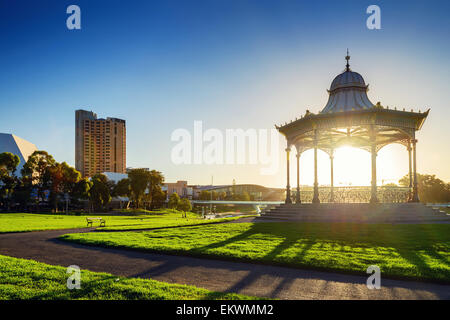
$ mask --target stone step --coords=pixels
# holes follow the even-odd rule
[[[374,219],[375,218],[366,218],[362,217],[358,218],[348,218],[330,217],[326,218],[312,217],[293,217],[285,218],[287,217],[267,216],[262,216],[257,219],[260,220],[286,221],[311,222],[316,222],[314,221],[321,222],[372,222],[376,223],[391,222],[418,222],[417,219],[406,218],[402,219],[394,218],[382,218],[382,217]],[[450,219],[432,218],[425,218],[420,220],[420,222],[450,222]]]
[[[398,214],[372,213],[368,214],[360,213],[350,213],[343,215],[336,213],[312,213],[308,212],[302,213],[297,213],[275,212],[265,213],[261,215],[268,216],[266,215],[283,216],[287,217],[294,216],[301,216],[324,217],[352,217],[356,216],[367,217],[403,217],[407,218],[410,217],[425,218],[429,217],[444,218],[450,218],[450,215],[432,214]]]
[[[276,210],[297,211],[301,212],[306,211],[330,211],[345,212],[350,211],[381,212],[438,212],[440,211],[430,208],[416,208],[412,207],[396,208],[369,207],[365,208],[361,207],[335,207],[337,208],[330,207],[326,207],[322,208],[318,207],[279,207],[273,208],[267,210]]]
[[[281,218],[305,217],[306,218],[318,218],[322,219],[333,218],[347,219],[356,218],[365,218],[376,219],[386,218],[407,219],[438,219],[445,220],[450,219],[449,217],[445,216],[423,216],[419,217],[415,216],[385,216],[357,215],[346,216],[334,215],[284,215],[272,214],[270,215],[261,215],[264,216],[271,216]]]
[[[447,214],[438,212],[395,212],[378,212],[350,211],[346,212],[330,211],[300,211],[278,210],[273,210],[266,212],[266,214],[271,213],[295,214],[314,214],[318,215],[329,214],[337,214],[345,216],[346,215],[358,214],[369,215],[394,215],[429,216],[447,216]]]
[[[321,216],[330,215],[349,216],[353,215],[374,216],[420,216],[424,217],[429,216],[439,216],[444,217],[449,215],[437,213],[401,213],[379,212],[367,212],[369,213],[361,212],[349,212],[345,213],[337,212],[307,212],[309,211],[301,212],[275,211],[274,211],[263,213],[266,214],[272,214],[295,215],[312,215]]]
[[[419,203],[378,204],[374,205],[366,203],[360,203],[358,204],[283,204],[272,208],[263,213],[259,219],[263,219],[267,221],[314,221],[363,222],[414,222],[418,223],[423,222],[431,222],[450,221],[450,215],[444,212],[431,208]]]
[[[377,222],[390,221],[395,222],[393,221],[404,222],[418,222],[418,219],[398,219],[380,218],[376,219],[364,218],[355,218],[345,219],[336,217],[334,218],[330,218],[324,219],[311,217],[305,218],[291,217],[293,218],[281,218],[271,216],[273,217],[262,217],[257,219],[267,219],[287,221],[340,221],[345,222],[358,221]],[[450,222],[450,219],[421,219],[420,222]]]
[[[342,214],[337,212],[307,212],[301,213],[295,212],[275,211],[264,213],[264,215],[276,215],[291,216],[296,215],[319,216],[340,216],[344,217],[353,216],[387,216],[410,217],[449,217],[448,215],[435,213],[430,214],[416,213],[402,213],[398,214],[386,213],[367,213],[355,212]]]

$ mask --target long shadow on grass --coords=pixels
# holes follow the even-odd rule
[[[151,277],[155,277],[170,273],[178,269],[180,266],[166,261],[159,265],[152,268],[136,274],[133,274],[132,277],[143,278],[148,277],[151,273]]]
[[[303,281],[307,279],[323,280],[317,283],[321,287],[314,287],[314,296],[323,298],[329,294],[329,283],[365,284],[366,277],[356,277],[343,274],[311,271],[265,265],[249,264],[171,255],[155,254],[125,250],[94,247],[72,243],[56,241],[54,242],[63,245],[57,264],[65,265],[72,264],[78,264],[84,269],[107,272],[128,277],[149,278],[165,281],[189,284],[205,288],[210,281],[217,282],[217,288],[221,291],[243,293],[252,287],[264,292],[251,291],[256,295],[281,298],[290,298],[295,297],[304,289],[303,282],[297,282],[297,280]],[[429,284],[413,283],[404,288],[413,288],[425,291]],[[314,243],[309,241],[298,254],[299,259],[305,255]],[[392,286],[397,287],[403,287],[402,283],[394,283],[390,284],[387,280],[383,282],[383,288]],[[83,250],[74,256],[71,250],[67,250],[68,245],[77,251]],[[214,298],[215,294],[206,294],[205,299]],[[88,257],[99,257],[93,260]],[[221,280],[224,276],[226,281]]]
[[[397,251],[401,257],[416,267],[418,272],[420,276],[428,276],[428,278],[430,274],[433,274],[435,278],[439,279],[446,280],[450,279],[450,270],[439,269],[431,267],[418,251],[412,249],[408,250],[398,249]],[[425,254],[438,261],[449,267],[448,259],[438,253],[432,248],[420,248],[425,251]]]
[[[422,250],[437,262],[449,265],[447,257],[439,253],[433,248],[434,238],[428,227],[418,227],[411,230],[398,229],[399,233],[395,233],[396,228],[390,226],[386,230],[380,229],[386,225],[364,230],[365,236],[361,236],[361,230],[358,225],[340,226],[332,232],[321,231],[321,226],[309,229],[299,228],[298,233],[292,224],[274,223],[270,224],[253,224],[250,228],[243,232],[227,239],[196,248],[192,251],[201,252],[207,252],[212,249],[220,248],[241,241],[248,240],[248,245],[251,245],[252,236],[265,234],[283,239],[279,244],[274,246],[269,252],[255,259],[271,262],[286,262],[290,264],[302,265],[307,254],[316,243],[329,242],[333,251],[337,254],[344,250],[342,245],[354,246],[353,241],[362,240],[358,245],[365,251],[365,246],[369,246],[375,250],[377,257],[383,259],[383,253],[379,251],[379,247],[390,247],[417,269],[419,276],[427,278],[434,274],[433,278],[444,280],[450,279],[450,272],[439,268],[434,268],[415,250],[414,246],[409,245],[412,240],[418,246],[417,250]],[[299,243],[304,238],[303,247],[298,249],[293,257],[281,257],[282,252]],[[400,276],[403,272],[400,265],[394,273]],[[242,282],[252,281],[250,274],[248,279]],[[408,273],[404,276],[414,276]]]
[[[279,228],[279,225],[274,228],[272,228],[255,223],[247,230],[237,235],[224,240],[209,244],[202,247],[195,248],[195,251],[202,252],[212,249],[215,249],[226,246],[233,243],[248,239],[252,236],[258,234],[264,235],[265,234],[283,239],[279,244],[275,246],[260,259],[267,261],[273,261],[284,251],[297,244],[299,240],[306,240],[304,245],[296,255],[294,260],[297,261],[301,260],[308,252],[317,241],[318,239],[315,234],[299,232],[293,235],[292,234],[291,230],[284,230]],[[289,229],[290,225],[286,224],[287,229]]]
[[[278,297],[283,292],[287,291],[292,286],[293,282],[296,278],[292,277],[292,278],[285,275],[280,275],[280,282],[270,291],[270,296]],[[230,288],[228,290],[231,292],[239,292],[252,283],[257,281],[262,278],[263,275],[251,272],[249,274],[236,283]],[[283,251],[290,247],[296,241],[291,239],[286,239],[267,254],[262,259],[273,260]],[[301,261],[305,254],[310,250],[314,243],[311,241],[306,244],[299,252],[296,256],[294,260],[298,260]]]
[[[196,250],[201,251],[205,250],[214,249],[225,246],[231,244],[235,242],[241,241],[248,238],[252,235],[255,234],[254,226],[253,225],[250,229],[244,232],[230,238],[214,243],[209,244],[205,246],[196,248]]]
[[[375,250],[380,262],[384,261],[383,252],[378,252],[378,247],[389,248],[399,253],[402,258],[416,267],[420,274],[428,278],[433,274],[441,274],[436,278],[446,280],[450,279],[450,273],[437,267],[434,271],[414,249],[414,243],[418,250],[423,250],[439,262],[448,265],[448,258],[434,250],[432,246],[434,242],[420,229],[411,230],[393,229],[389,227],[378,234],[378,228],[365,231],[366,236],[361,237],[361,226],[355,225],[348,226],[330,225],[324,226],[320,225],[302,226],[298,224],[278,223],[268,223],[266,224],[253,224],[241,233],[205,246],[191,249],[191,253],[204,255],[213,254],[216,258],[221,256],[212,250],[248,240],[248,245],[252,246],[252,237],[256,235],[260,239],[267,235],[277,240],[278,244],[271,243],[270,247],[263,249],[262,255],[255,258],[260,261],[271,262],[278,262],[301,266],[305,257],[314,245],[328,242],[334,248],[338,250],[336,242],[350,246],[361,246],[362,252],[366,252],[367,246]],[[185,266],[197,266],[197,262],[190,261],[187,265],[185,261],[175,266],[172,262],[162,261],[160,265],[152,267],[132,275],[138,277],[158,276],[176,272],[176,269]],[[256,281],[266,273],[259,271],[255,274],[249,268],[245,276],[240,276],[231,282],[231,291],[238,292],[243,288]],[[273,294],[279,293],[292,279],[283,278],[277,288],[273,288]],[[293,246],[298,246],[288,255],[282,255],[283,252]],[[401,264],[394,273],[402,274]],[[375,264],[379,261],[372,263],[369,258],[366,265]],[[445,247],[446,239],[442,239]],[[327,232],[325,227],[332,231]],[[407,246],[410,240],[412,245]],[[361,242],[353,242],[361,239]],[[399,230],[397,234],[392,233]],[[307,241],[298,241],[303,239]],[[360,271],[364,273],[365,269]]]
[[[280,243],[275,246],[263,256],[257,259],[270,262],[279,260],[276,258],[281,255],[283,251],[287,250],[294,245],[300,240],[305,238],[305,234],[300,233],[300,232],[292,236],[292,234],[288,236],[283,231],[276,228],[272,229],[263,228],[258,224],[253,224],[249,229],[242,233],[227,239],[201,247],[193,249],[197,252],[204,252],[209,250],[227,246],[228,245],[237,242],[245,240],[256,234],[269,234],[272,236],[276,236],[283,239]],[[301,263],[302,259],[308,252],[316,242],[316,237],[312,235],[308,235],[308,240],[303,247],[290,262],[295,263]]]
[[[275,228],[271,228],[266,225],[258,223],[253,223],[249,229],[237,235],[231,237],[227,239],[223,240],[200,247],[195,248],[196,250],[201,251],[223,247],[233,243],[248,239],[252,236],[258,234],[266,234],[277,237],[283,239],[281,243],[275,247],[269,252],[264,256],[265,260],[274,258],[284,250],[295,244],[298,240],[308,238],[308,241],[316,241],[316,236],[311,234],[307,234],[299,232],[293,236],[290,230],[284,230],[278,227],[285,225],[289,229],[289,224],[273,224]]]
[[[80,289],[69,290],[65,285],[61,286],[59,285],[61,284],[60,279],[51,279],[53,283],[47,286],[52,289],[47,289],[44,293],[36,295],[31,297],[31,299],[36,300],[56,300],[90,298],[95,298],[97,294],[101,293],[100,297],[107,296],[107,290],[105,286],[113,282],[117,277],[112,275],[107,277],[106,275],[95,279],[91,279],[88,281],[83,281]],[[127,297],[132,299],[134,297]]]

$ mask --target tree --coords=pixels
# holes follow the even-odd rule
[[[187,198],[182,198],[179,202],[177,208],[178,210],[183,212],[182,218],[183,217],[187,218],[186,212],[193,210],[190,202]]]
[[[30,200],[32,191],[32,187],[31,182],[28,181],[26,177],[22,177],[22,179],[18,179],[18,183],[15,187],[14,191],[12,195],[12,202],[15,204],[19,204],[22,210],[27,210],[27,206]]]
[[[112,194],[113,197],[127,197],[128,199],[127,205],[126,208],[128,208],[130,202],[131,196],[130,180],[128,178],[124,178],[119,181],[118,182],[114,187]],[[122,202],[120,199],[120,208],[122,208]]]
[[[200,192],[199,197],[198,195],[199,200],[211,200],[211,192],[206,190],[204,190]]]
[[[394,183],[386,183],[388,184],[384,184],[383,187],[398,187],[398,185]]]
[[[251,199],[250,194],[246,191],[244,191],[241,197],[242,201],[250,201]]]
[[[225,197],[225,200],[234,200],[234,194],[232,192],[228,192]]]
[[[0,153],[0,172],[7,173],[10,175],[15,175],[15,171],[20,162],[20,158],[18,156],[8,152],[3,152],[5,153]]]
[[[150,176],[150,172],[145,169],[140,168],[136,169],[129,170],[128,176],[130,188],[130,194],[131,198],[134,202],[136,208],[140,208],[143,199],[145,194],[145,192],[149,185],[151,177]]]
[[[54,208],[57,213],[58,210],[58,200],[64,195],[69,196],[72,192],[77,182],[81,180],[81,173],[74,168],[70,166],[65,162],[62,163],[56,163],[52,166],[48,168],[49,173],[50,177],[49,176],[50,192],[51,190],[50,199],[52,200]]]
[[[104,211],[107,205],[111,200],[110,191],[108,187],[108,180],[106,176],[102,174],[96,174],[91,178],[92,186],[89,193],[91,202],[95,210]]]
[[[170,195],[168,203],[168,207],[171,209],[175,209],[177,208],[180,201],[180,198],[176,192],[175,192]]]
[[[10,208],[10,204],[13,192],[20,181],[15,174],[16,169],[20,162],[20,160],[18,156],[8,152],[0,153],[0,197],[5,199],[7,210],[11,209]]]
[[[39,201],[46,199],[45,191],[49,189],[50,185],[50,179],[49,168],[55,165],[55,161],[52,156],[45,151],[35,151],[28,159],[24,166],[22,170],[22,175],[36,190],[37,197],[36,198],[36,204],[39,211]]]
[[[155,170],[151,170],[150,173],[150,179],[148,187],[148,196],[150,199],[150,208],[153,209],[160,203],[162,192],[162,186],[164,182],[164,177],[161,172]]]
[[[232,194],[232,200],[237,201],[249,201],[252,199],[247,191],[242,192],[244,193],[238,194],[240,193]]]
[[[93,183],[87,178],[82,178],[75,184],[70,194],[72,202],[77,203],[81,200],[86,200],[90,198],[90,190],[92,187]]]
[[[131,196],[130,179],[126,178],[119,180],[118,182],[115,186],[113,192],[113,196],[124,197],[129,197]]]
[[[445,203],[450,202],[450,183],[446,183],[434,175],[430,175],[426,174],[422,175],[417,173],[418,183],[418,195],[421,202],[428,203]],[[409,175],[405,175],[404,177],[399,180],[399,184],[403,186],[409,186]]]
[[[159,188],[155,190],[154,190],[152,198],[152,204],[154,208],[159,208],[163,206],[165,202],[167,197],[167,193],[160,188]]]

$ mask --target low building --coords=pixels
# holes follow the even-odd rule
[[[126,173],[128,173],[132,170],[137,169],[141,169],[146,171],[150,171],[150,170],[149,168],[145,168],[135,167],[137,168],[133,167],[127,167],[126,169]]]
[[[123,173],[111,172],[105,172],[101,173],[104,174],[107,178],[108,180],[112,181],[117,184],[120,180],[129,178],[128,177],[128,174]]]
[[[0,133],[0,153],[9,152],[13,154],[19,156],[20,162],[16,170],[15,174],[19,176],[21,175],[21,171],[24,165],[27,161],[29,157],[33,152],[37,151],[37,147],[32,143],[17,136],[13,134]]]
[[[193,197],[193,188],[189,186],[188,187],[187,181],[178,181],[175,183],[165,183],[162,188],[162,190],[166,192],[167,196],[167,198],[169,198],[171,194],[176,193],[181,197],[179,198],[185,198],[192,199]]]

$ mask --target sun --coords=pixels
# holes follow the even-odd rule
[[[362,149],[346,146],[335,149],[334,156],[334,186],[370,186],[371,182],[371,156],[369,152]],[[403,145],[393,144],[385,147],[380,150],[377,156],[377,185],[381,186],[388,183],[398,183],[398,180],[408,172],[408,164],[407,153]],[[313,185],[314,179],[314,161],[313,150],[307,150],[301,155],[300,172],[300,181],[301,185]],[[330,160],[328,154],[318,149],[318,175],[319,185],[330,185],[331,179]],[[291,162],[291,180],[295,185],[295,159],[293,158]]]
[[[334,163],[334,182],[335,186],[366,186],[370,185],[371,179],[371,160],[370,153],[364,150],[356,148],[344,146],[335,150]]]

